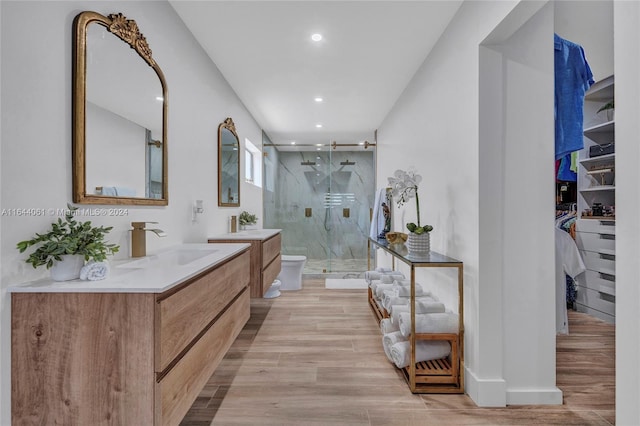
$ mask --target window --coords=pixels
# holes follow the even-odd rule
[[[262,172],[261,151],[249,140],[245,138],[245,181],[262,188]]]

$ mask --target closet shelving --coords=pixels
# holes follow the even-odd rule
[[[616,193],[615,180],[615,152],[595,157],[589,157],[590,146],[615,144],[615,119],[606,119],[602,113],[598,114],[598,109],[614,98],[615,84],[613,75],[595,83],[585,95],[584,109],[585,125],[583,130],[585,147],[579,154],[578,193],[578,211],[582,213],[576,224],[576,241],[587,270],[577,281],[578,287],[576,302],[576,309],[613,323],[615,319],[615,200]],[[597,203],[612,210],[606,215],[593,214],[593,206]],[[584,214],[591,210],[592,215]]]
[[[411,294],[411,302],[412,332],[409,338],[411,350],[411,361],[408,366],[401,370],[412,393],[464,393],[464,365],[463,346],[464,342],[463,271],[463,262],[433,251],[420,257],[415,257],[407,253],[407,248],[389,245],[386,240],[380,240],[369,238],[369,250],[372,244],[382,249],[393,256],[393,266],[396,260],[404,263],[410,268]],[[415,268],[435,268],[456,268],[458,273],[458,333],[415,333]],[[446,358],[416,363],[415,352],[416,342],[420,340],[445,340],[451,344],[451,355]],[[368,300],[378,322],[389,316],[388,312],[379,306],[374,299],[370,288]]]

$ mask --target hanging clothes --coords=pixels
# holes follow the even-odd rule
[[[594,82],[592,73],[586,58],[583,48],[579,45],[554,34],[554,61],[555,95],[555,160],[560,159],[574,151],[578,151],[584,147],[583,138],[583,105],[585,93]]]

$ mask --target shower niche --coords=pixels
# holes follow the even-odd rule
[[[316,145],[291,147],[264,143],[264,176],[265,227],[282,229],[282,254],[307,256],[304,274],[337,274],[341,276],[363,272],[367,269],[367,241],[370,223],[370,212],[375,198],[375,150],[370,143],[366,150],[356,144],[349,150],[328,144],[321,146]]]

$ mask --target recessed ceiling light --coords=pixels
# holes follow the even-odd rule
[[[161,96],[157,96],[156,99],[158,101],[162,101],[165,99]]]
[[[359,142],[359,145],[364,145],[364,142]]]
[[[320,149],[322,148],[317,148],[318,151],[322,150]]]
[[[292,141],[291,144],[294,145],[297,143],[294,141]]]
[[[316,124],[316,128],[321,128],[324,126],[321,124]]]
[[[323,98],[321,97],[316,97],[315,96],[314,101],[319,103],[322,102],[323,102]]]
[[[322,40],[323,36],[322,35],[318,33],[314,33],[311,37],[312,40],[317,42],[321,40]]]
[[[320,147],[323,145],[321,144],[316,144],[316,146]]]

